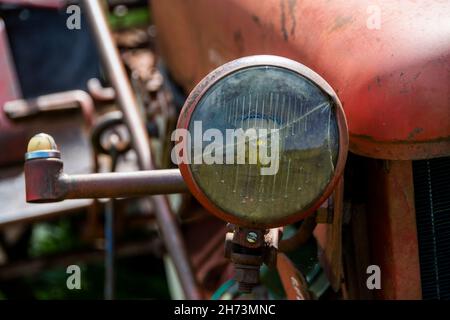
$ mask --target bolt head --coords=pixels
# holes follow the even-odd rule
[[[256,232],[250,231],[252,232],[248,232],[247,235],[246,240],[250,243],[256,243],[257,239],[258,241],[258,236]]]

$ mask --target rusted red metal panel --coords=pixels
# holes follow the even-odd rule
[[[3,106],[5,102],[19,98],[21,94],[16,72],[12,58],[5,26],[4,22],[0,17],[0,145],[5,150],[9,151],[0,155],[0,165],[13,162],[23,158],[23,150],[19,150],[17,146],[26,141],[26,134],[24,130],[12,124],[7,117],[3,110]]]
[[[251,0],[167,0],[152,2],[152,11],[158,31],[159,43],[165,60],[177,81],[188,91],[211,70],[221,64],[242,56],[257,54],[272,54],[284,56],[301,62],[321,74],[334,88],[343,104],[349,124],[351,150],[356,153],[372,157],[391,159],[418,159],[450,154],[450,5],[449,1],[429,0],[420,1],[360,0],[337,1],[321,0],[273,0],[269,1]],[[380,21],[379,30],[373,22],[379,15]]]
[[[60,8],[64,6],[64,0],[0,0],[0,3],[13,4],[13,5],[30,6],[40,7],[49,8]]]
[[[367,207],[370,244],[371,244],[371,261],[381,268],[381,290],[374,290],[375,297],[386,299],[421,299],[421,293],[420,270],[414,198],[412,163],[408,161],[390,161],[368,160],[369,177],[368,181],[369,199]]]
[[[0,105],[2,106],[6,101],[18,98],[21,95],[14,66],[12,59],[10,50],[5,26],[4,22],[0,17]],[[4,114],[0,113],[0,120],[1,122]]]
[[[285,253],[278,253],[276,263],[278,271],[279,276],[285,290],[287,299],[290,300],[310,300],[311,298],[309,291],[308,293],[307,283],[304,277],[295,266]]]

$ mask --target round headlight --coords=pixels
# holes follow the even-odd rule
[[[300,220],[315,210],[331,193],[344,168],[348,145],[348,135],[345,117],[339,100],[328,83],[312,70],[292,60],[274,56],[251,56],[232,61],[218,68],[202,80],[189,96],[181,112],[177,128],[184,133],[171,137],[178,142],[174,150],[182,174],[190,190],[200,203],[217,216],[229,222],[248,227],[265,228],[280,226]]]

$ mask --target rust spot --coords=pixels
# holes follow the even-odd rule
[[[353,18],[352,16],[348,16],[342,17],[344,16],[339,16],[335,18],[334,24],[329,32],[331,33],[339,30],[350,24],[353,20]]]
[[[238,30],[234,32],[233,37],[239,51],[241,54],[244,50],[244,40],[242,34],[240,30]]]
[[[286,17],[284,0],[280,0],[281,14],[280,18],[281,24],[281,31],[283,35],[284,40],[287,41],[288,39],[288,34],[286,26]]]
[[[423,131],[423,128],[416,128],[410,132],[408,136],[408,140],[412,140],[415,136]]]
[[[401,94],[409,94],[410,92],[410,91],[407,87],[403,87],[399,92]]]
[[[297,4],[296,0],[280,0],[281,15],[280,19],[281,23],[281,31],[283,35],[284,40],[287,41],[290,33],[291,37],[295,36],[295,31],[297,22],[295,13],[295,9]],[[289,15],[289,19],[291,20],[291,24],[289,32],[288,31],[286,13],[290,14]],[[288,12],[286,12],[286,6],[285,1],[287,4],[288,8]]]
[[[376,78],[376,82],[379,87],[381,86],[381,80],[380,76],[377,76]]]
[[[387,141],[379,140],[375,139],[373,136],[365,134],[357,134],[349,133],[350,137],[350,141],[354,138],[359,139],[363,139],[373,143],[376,143],[382,145],[396,144],[397,145],[411,145],[410,141],[394,139],[391,139]],[[412,143],[419,145],[422,144],[422,145],[426,145],[430,143],[450,143],[450,136],[445,136],[443,137],[434,138],[430,139],[427,139],[423,141],[418,141]],[[413,130],[413,132],[419,130],[420,133],[424,130],[421,128],[417,128]]]
[[[261,25],[261,22],[259,17],[255,15],[252,15],[251,17],[254,22],[259,25]]]
[[[296,20],[295,10],[296,6],[297,5],[296,0],[289,0],[288,4],[289,6],[289,11],[292,22],[291,28],[290,32],[291,36],[295,36]]]

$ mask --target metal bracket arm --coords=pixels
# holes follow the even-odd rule
[[[27,202],[33,202],[37,203],[61,201],[67,199],[102,198],[119,198],[163,194],[180,193],[187,192],[187,187],[178,169],[156,170],[151,170],[132,172],[124,172],[102,173],[70,175],[63,173],[63,163],[60,159],[54,158],[44,158],[40,159],[27,160],[25,164],[26,197]]]

